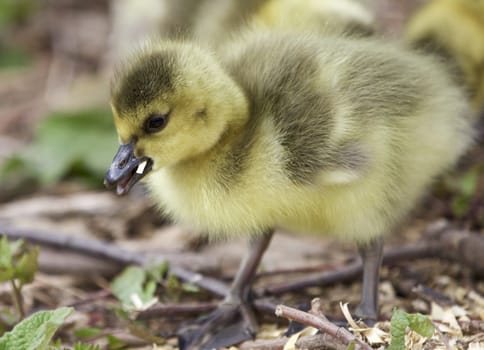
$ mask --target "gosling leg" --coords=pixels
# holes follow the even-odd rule
[[[378,293],[380,270],[383,253],[383,238],[379,237],[368,243],[358,245],[359,252],[362,259],[363,269],[363,281],[361,295],[361,300],[359,305],[355,311],[355,315],[365,321],[368,325],[372,326],[378,319]]]
[[[228,347],[237,343],[253,338],[258,328],[257,322],[254,314],[249,302],[251,287],[259,264],[272,238],[273,232],[271,231],[262,236],[252,240],[251,239],[249,251],[245,256],[233,281],[230,290],[228,294],[215,311],[191,324],[183,328],[179,333],[179,345],[181,350],[210,350],[216,348]]]

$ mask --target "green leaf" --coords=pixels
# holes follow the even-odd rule
[[[167,274],[169,270],[169,263],[167,262],[163,262],[165,263],[154,265],[155,266],[150,266],[147,268],[147,272],[151,278],[158,282],[160,282],[164,279]]]
[[[16,278],[23,284],[27,284],[32,282],[36,273],[38,269],[38,261],[39,247],[34,247],[26,250],[20,257],[16,265]]]
[[[180,299],[182,292],[182,284],[178,279],[177,277],[171,274],[169,274],[165,281],[166,295],[171,299],[176,300]]]
[[[93,337],[98,335],[103,332],[102,331],[101,329],[97,328],[89,327],[85,327],[87,328],[82,328],[74,330],[73,332],[76,337],[80,339],[84,339]]]
[[[418,313],[408,314],[407,316],[409,323],[409,328],[416,332],[422,336],[427,338],[432,337],[435,331],[433,324],[430,319],[426,316]]]
[[[475,192],[477,185],[479,177],[479,173],[477,168],[472,168],[472,169],[468,171],[460,178],[459,183],[459,187],[460,191],[463,195],[471,197]]]
[[[13,266],[12,257],[11,247],[5,234],[0,240],[0,282],[8,281],[13,278],[15,271]]]
[[[407,327],[424,337],[431,337],[434,332],[434,327],[431,321],[428,317],[418,313],[409,314],[401,310],[395,309],[391,319],[391,344],[386,350],[405,350],[405,336]]]
[[[39,247],[32,247],[25,245],[24,240],[18,240],[10,242],[4,234],[0,241],[0,281],[6,281],[12,279],[18,279],[22,284],[31,283],[38,268],[37,260],[38,260]]]
[[[57,340],[52,341],[50,345],[50,350],[60,350],[62,345],[62,341],[59,339],[55,339]]]
[[[186,292],[192,293],[196,293],[200,292],[200,288],[196,285],[191,283],[182,283],[182,287],[181,285],[183,291]]]
[[[39,7],[38,1],[32,0],[0,0],[0,26],[10,24],[22,22],[34,14]]]
[[[108,341],[109,350],[115,350],[124,348],[126,345],[123,341],[116,337],[112,335],[108,334],[106,337],[106,338]]]
[[[133,294],[141,294],[146,276],[145,271],[141,267],[133,266],[129,266],[123,270],[123,272],[116,277],[111,284],[111,289],[114,295],[120,300],[123,305],[128,307],[128,308],[133,306],[132,299],[131,299]]]
[[[17,240],[9,242],[10,250],[12,256],[18,255],[21,254],[24,247],[24,240],[20,239]]]
[[[146,271],[140,267],[134,266],[128,267],[112,281],[111,287],[113,294],[121,301],[123,309],[130,311],[142,309],[146,304],[153,300],[156,289],[156,282],[153,280],[148,278],[148,275]]]
[[[25,67],[31,64],[32,60],[28,53],[23,50],[19,48],[11,47],[7,47],[0,51],[0,69],[9,68],[20,68]]]
[[[36,144],[33,157],[37,159],[41,158],[40,166],[42,170],[42,180],[48,183],[55,181],[67,173],[77,163],[87,171],[102,178],[115,152],[117,143],[117,137],[108,111],[91,110],[74,113],[57,113],[46,119],[40,126],[38,130]]]
[[[89,344],[75,343],[73,349],[74,350],[100,350],[100,346],[98,345]]]
[[[10,350],[14,349],[23,350],[44,350],[48,349],[49,344],[54,334],[63,323],[66,317],[70,315],[73,311],[73,308],[64,307],[50,311],[41,311],[36,313],[25,319],[14,327],[12,331],[4,334],[0,339],[0,350]]]
[[[450,191],[453,192],[453,198],[451,202],[452,211],[456,217],[461,218],[468,212],[478,186],[479,178],[483,172],[482,166],[478,165],[473,167],[462,174],[452,176],[447,179],[446,184]]]
[[[351,341],[348,346],[347,349],[348,350],[354,350],[355,348],[355,343],[356,343],[355,341]]]
[[[390,331],[391,335],[391,345],[386,350],[405,350],[405,339],[406,329],[409,324],[407,313],[401,310],[395,309],[392,314]]]
[[[43,120],[36,131],[33,143],[25,151],[15,156],[16,160],[8,163],[0,171],[0,178],[8,183],[12,175],[19,176],[19,172],[26,172],[23,177],[35,177],[43,184],[49,185],[66,177],[76,177],[93,184],[102,185],[102,179],[115,153],[118,142],[109,111],[105,110],[85,110],[75,112],[55,113]]]

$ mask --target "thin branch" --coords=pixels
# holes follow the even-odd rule
[[[480,320],[476,320],[464,321],[458,320],[459,325],[461,329],[464,334],[476,334],[480,333],[484,334],[484,321]]]
[[[426,258],[438,258],[455,261],[469,267],[477,272],[484,271],[484,259],[481,259],[481,255],[484,250],[484,236],[467,231],[457,230],[445,224],[432,229],[433,231],[426,235],[431,237],[420,243],[391,249],[384,252],[383,264],[392,264],[398,261],[405,261]],[[8,228],[3,228],[0,232],[5,232],[9,238],[23,238],[35,243],[52,247],[66,249],[94,257],[106,259],[124,265],[135,264],[144,265],[150,263],[160,263],[170,260],[165,257],[148,255],[125,250],[114,245],[97,240],[70,236],[62,236],[35,230],[23,230]],[[337,271],[327,271],[297,280],[281,284],[269,286],[255,291],[255,296],[261,296],[269,294],[276,295],[313,286],[322,286],[340,283],[347,283],[356,279],[361,275],[362,267],[361,262],[357,261]],[[218,296],[225,296],[229,289],[226,284],[214,278],[206,277],[201,274],[190,271],[175,264],[171,264],[170,270],[172,274],[184,281],[194,284]]]
[[[252,341],[248,341],[244,342],[237,347],[238,349],[243,350],[281,350],[283,349],[285,344],[286,344],[288,340],[289,339],[284,337],[284,338],[266,340],[266,339]]]
[[[283,305],[278,305],[275,312],[276,316],[287,318],[312,327],[316,328],[325,333],[328,334],[337,339],[344,345],[348,346],[352,343],[359,346],[360,349],[371,350],[370,346],[344,328],[338,326],[318,316]]]
[[[328,334],[317,334],[312,336],[301,337],[296,343],[296,347],[299,349],[312,349],[316,350],[323,349],[346,350],[348,349],[348,346],[343,344],[336,339],[332,336]]]
[[[324,286],[339,283],[343,283],[352,281],[358,278],[361,274],[362,270],[362,266],[360,262],[357,262],[341,268],[337,271],[326,271],[322,273],[316,274],[296,280],[265,287],[262,289],[255,292],[259,295],[269,294],[272,295],[278,295],[292,291],[300,290],[308,287],[317,286]]]
[[[207,313],[216,309],[219,304],[218,302],[206,302],[204,303],[195,303],[173,304],[159,304],[150,308],[150,309],[141,312],[137,315],[137,319],[142,320],[156,318],[169,315],[172,316]],[[273,315],[277,306],[274,302],[266,298],[261,298],[253,301],[253,304],[256,310],[263,313]]]
[[[257,278],[268,277],[278,275],[301,274],[313,273],[318,272],[332,270],[339,268],[340,267],[334,264],[324,263],[310,266],[303,266],[291,268],[276,269],[267,271],[265,270],[257,273]]]
[[[470,268],[477,273],[484,271],[484,261],[481,257],[484,247],[484,236],[464,230],[457,230],[450,227],[446,227],[436,232],[430,232],[429,237],[423,242],[396,248],[387,249],[384,253],[383,260],[384,265],[394,264],[399,261],[406,261],[418,259],[434,258],[438,258],[457,262]],[[265,287],[256,292],[257,296],[266,294],[277,295],[302,289],[307,287],[332,285],[338,283],[347,283],[355,280],[361,275],[362,269],[361,261],[357,261],[335,271],[326,271],[301,278],[296,280]]]
[[[103,289],[98,291],[90,293],[88,296],[72,303],[71,303],[66,306],[73,307],[77,307],[85,304],[89,304],[109,297],[112,296],[112,292],[107,290]]]
[[[183,315],[198,314],[212,311],[218,306],[219,302],[207,302],[205,303],[195,303],[173,304],[162,304],[156,305],[145,311],[140,312],[136,318],[136,319],[140,320],[144,320],[156,318],[169,315],[172,316],[174,315],[178,316]]]
[[[8,227],[0,228],[1,234],[5,234],[9,239],[25,239],[32,243],[65,250],[66,249],[74,252],[78,252],[88,256],[110,260],[124,265],[137,264],[142,265],[147,263],[147,258],[143,255],[133,252],[125,250],[114,245],[97,240],[84,237],[79,237],[71,235],[62,235],[44,231],[12,228]],[[160,257],[160,259],[163,263],[166,260]]]
[[[124,266],[132,264],[140,265],[155,264],[161,264],[170,260],[160,255],[154,256],[126,250],[118,247],[113,244],[107,243],[97,240],[83,237],[81,238],[70,235],[60,235],[48,232],[36,230],[13,229],[5,226],[5,228],[0,228],[0,233],[4,234],[10,239],[25,239],[33,243],[60,249],[73,251],[97,258],[104,259],[115,262]],[[199,287],[219,296],[225,296],[228,292],[229,288],[226,284],[218,280],[208,277],[203,276],[202,274],[193,272],[170,263],[170,273],[184,281],[197,285]]]
[[[304,336],[298,339],[296,343],[296,349],[315,350],[327,349],[332,350],[347,350],[349,347],[343,344],[329,334],[318,334],[310,336]],[[240,344],[237,348],[241,350],[282,350],[288,341],[288,337],[284,337],[276,339],[264,339],[252,341],[247,341]]]
[[[267,298],[258,298],[253,301],[254,306],[257,311],[272,315],[274,315],[274,313],[277,307],[277,304],[271,300]]]

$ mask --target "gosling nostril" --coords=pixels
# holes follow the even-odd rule
[[[128,162],[128,157],[127,157],[123,159],[118,163],[117,169],[118,168],[119,169],[123,169],[126,165]]]

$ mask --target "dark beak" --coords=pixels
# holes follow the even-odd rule
[[[116,191],[118,195],[126,194],[133,186],[137,182],[147,174],[151,170],[153,162],[149,157],[135,158],[134,151],[135,144],[133,140],[132,142],[120,146],[104,179],[105,187],[112,188],[116,187]]]

